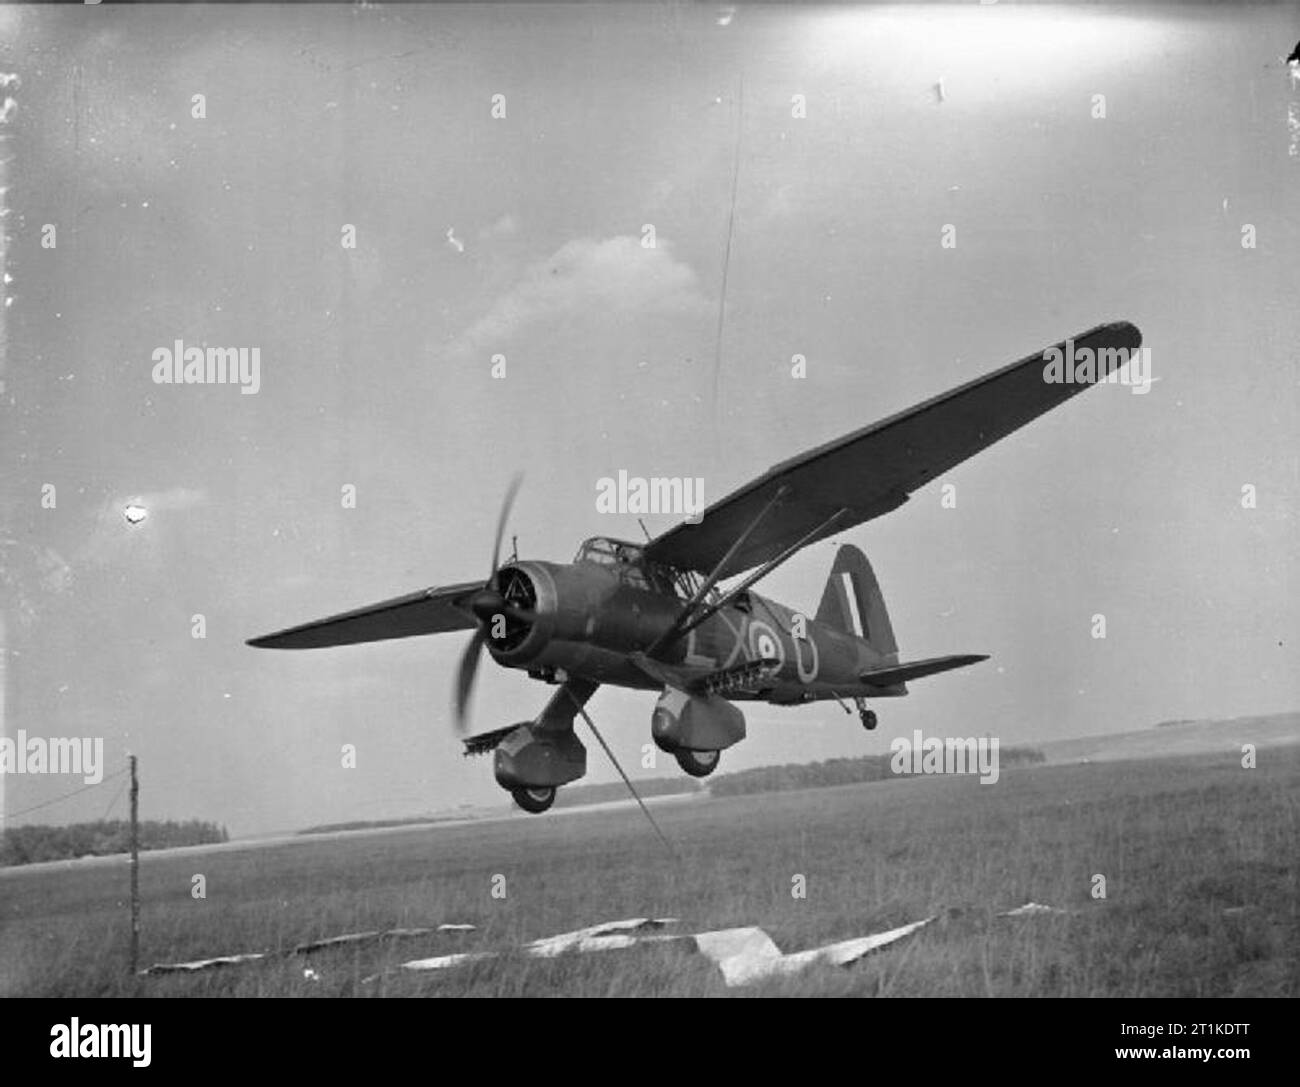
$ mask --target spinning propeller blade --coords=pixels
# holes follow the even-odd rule
[[[467,717],[466,711],[475,682],[482,652],[489,635],[490,625],[499,613],[526,623],[535,619],[534,613],[508,605],[500,590],[498,580],[500,548],[508,518],[523,478],[522,473],[518,473],[512,479],[507,489],[499,515],[489,576],[483,587],[469,598],[468,606],[479,622],[479,627],[467,645],[459,663],[455,696],[455,724],[458,734],[464,734]]]

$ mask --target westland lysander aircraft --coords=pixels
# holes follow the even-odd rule
[[[496,780],[530,813],[550,808],[558,787],[584,776],[587,751],[574,732],[579,713],[608,750],[584,706],[602,683],[660,692],[651,719],[651,739],[693,777],[706,777],[718,766],[720,753],[746,736],[745,718],[734,703],[751,701],[790,706],[831,699],[855,704],[866,729],[877,724],[866,700],[907,695],[907,682],[988,659],[976,653],[902,661],[879,585],[865,555],[851,544],[839,548],[816,614],[812,618],[751,591],[756,582],[808,545],[899,508],[915,490],[1089,386],[1112,376],[1142,342],[1137,327],[1122,321],[1097,327],[1057,346],[1058,351],[1097,361],[1086,381],[1050,380],[1043,361],[1051,350],[1025,358],[881,421],[789,459],[706,509],[702,515],[642,544],[598,537],[584,541],[572,563],[499,558],[501,540],[519,479],[512,483],[500,513],[489,578],[420,591],[250,640],[252,646],[292,649],[345,645],[465,629],[475,630],[460,664],[455,693],[456,722],[461,729],[484,646],[497,663],[559,687],[537,718],[464,738],[466,754],[494,753]],[[745,575],[724,590],[722,580]]]

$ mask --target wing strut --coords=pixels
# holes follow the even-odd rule
[[[669,644],[684,632],[682,628],[693,612],[719,579],[728,562],[744,544],[765,518],[790,492],[789,485],[782,484],[745,530],[735,539],[724,555],[677,616],[673,623],[646,651],[651,657],[663,646]]]
[[[849,512],[848,507],[842,507],[778,555],[768,561],[734,587],[726,592],[719,600],[707,607],[672,634],[671,641],[666,637],[660,640],[668,644],[687,634],[711,617],[763,577],[790,558],[820,533],[832,527]]]
[[[655,653],[690,633],[700,624],[710,619],[757,581],[768,575],[819,534],[834,526],[849,510],[849,506],[842,506],[818,525],[804,534],[774,558],[769,559],[743,581],[707,607],[692,618],[690,611],[694,605],[694,600],[677,617],[677,621],[659,636],[646,652],[647,657],[654,657]],[[742,535],[718,564],[718,570],[722,570],[735,549],[746,539]],[[744,535],[746,536],[757,527],[757,520]]]

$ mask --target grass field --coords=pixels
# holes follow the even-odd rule
[[[390,974],[370,984],[361,980],[406,959],[455,951],[498,949],[602,921],[638,916],[677,917],[683,932],[758,924],[790,952],[939,915],[938,923],[848,969],[817,965],[800,975],[733,992],[765,995],[1298,996],[1300,988],[1300,745],[1260,750],[1258,770],[1242,770],[1235,756],[1013,768],[991,787],[969,778],[928,778],[657,805],[656,816],[682,855],[671,861],[635,809],[530,817],[485,824],[295,841],[262,848],[143,857],[142,964],[271,949],[350,931],[470,921],[478,932],[346,949],[183,976],[128,977],[127,865],[117,861],[0,873],[0,995],[605,995],[727,995],[716,967],[686,947],[673,945],[535,960],[516,954],[438,974]],[[1011,919],[996,914],[1030,900],[1064,908],[1064,914]],[[205,876],[207,899],[191,898],[191,877]],[[807,877],[807,899],[790,894],[795,875]],[[1106,877],[1106,899],[1091,896],[1095,873]],[[505,899],[491,897],[496,875],[505,876]]]

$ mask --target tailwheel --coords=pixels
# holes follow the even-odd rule
[[[876,728],[878,721],[877,714],[873,711],[865,708],[860,711],[860,716],[861,722],[864,728],[869,731]]]
[[[526,812],[536,814],[547,811],[553,805],[556,795],[556,787],[518,787],[510,790],[517,805]]]
[[[720,752],[716,750],[709,751],[697,750],[682,750],[675,753],[675,758],[682,770],[693,777],[700,778],[709,776],[716,768],[720,759]]]

